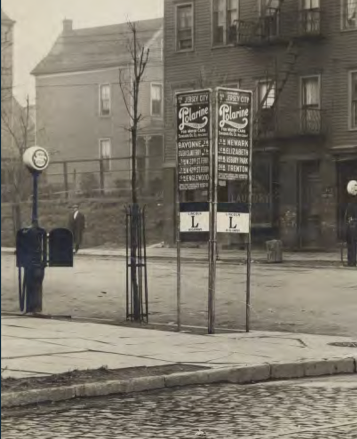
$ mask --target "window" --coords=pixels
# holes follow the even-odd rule
[[[357,29],[357,0],[342,0],[342,28],[345,30],[350,30]]]
[[[259,7],[260,5],[260,12],[262,16],[273,15],[279,10],[280,6],[280,0],[260,0]]]
[[[354,71],[350,73],[350,85],[349,90],[350,90],[349,94],[350,98],[349,110],[350,116],[350,129],[357,129],[357,71]]]
[[[164,57],[164,42],[163,37],[160,42],[160,53],[161,61],[163,61]]]
[[[110,85],[108,84],[103,84],[105,85],[100,85],[100,115],[103,116],[108,116],[110,115],[111,107],[111,92]]]
[[[105,172],[110,171],[111,167],[111,140],[109,139],[100,139],[99,145],[100,147],[100,159],[103,160],[103,169]]]
[[[320,31],[320,0],[302,0],[302,25],[303,31],[307,33],[318,32]]]
[[[162,85],[160,84],[151,84],[151,115],[156,116],[162,116],[162,101],[163,103],[162,96]]]
[[[235,43],[237,40],[237,32],[238,10],[238,0],[213,0],[213,45],[222,45]]]
[[[193,4],[185,4],[183,5],[178,5],[176,8],[176,26],[177,32],[176,36],[177,40],[177,50],[180,51],[185,50],[189,50],[193,49]]]
[[[312,108],[319,109],[320,105],[320,85],[319,76],[309,77],[302,78],[302,108]]]
[[[275,126],[274,109],[273,107],[275,103],[276,97],[276,86],[275,81],[269,80],[264,81],[260,81],[258,85],[258,108],[261,108],[259,119],[259,129],[261,134],[265,134],[269,133],[273,131]]]
[[[260,105],[262,102],[262,108],[265,109],[269,109],[274,106],[275,100],[275,82],[274,82],[270,80],[266,81],[260,81],[259,86],[259,101]]]
[[[266,38],[278,36],[279,32],[279,22],[280,4],[280,0],[259,0],[259,5],[261,20],[262,32],[262,36]]]
[[[320,0],[302,0],[302,9],[307,10],[319,9],[320,7]]]
[[[317,131],[320,126],[320,79],[317,75],[312,77],[308,77],[302,78],[301,89],[301,97],[302,121],[301,119],[303,131]]]
[[[10,41],[10,31],[6,30],[2,35],[2,43],[5,43]]]

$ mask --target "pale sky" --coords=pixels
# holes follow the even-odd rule
[[[16,21],[15,27],[14,54],[14,93],[21,103],[24,103],[28,94],[33,104],[35,97],[34,80],[29,73],[36,65],[49,51],[62,29],[62,22],[64,18],[72,19],[74,28],[92,27],[125,22],[128,17],[133,20],[163,17],[163,0],[2,0],[2,8],[9,17]]]

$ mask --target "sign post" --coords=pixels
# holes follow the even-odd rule
[[[38,146],[34,146],[26,149],[23,155],[23,162],[31,174],[33,179],[32,211],[31,226],[24,234],[24,228],[17,232],[16,248],[17,260],[23,259],[27,259],[24,263],[24,282],[23,287],[19,281],[19,292],[20,310],[24,313],[29,312],[40,313],[42,310],[42,285],[45,273],[45,269],[47,256],[47,238],[46,231],[38,226],[38,182],[40,174],[45,171],[49,164],[49,157],[48,152],[43,148]],[[19,266],[19,278],[21,278],[21,269]]]
[[[200,241],[208,241],[211,232],[210,221],[212,209],[212,196],[213,192],[212,183],[212,158],[213,149],[211,143],[212,136],[211,129],[211,90],[207,89],[176,93],[177,120],[176,147],[176,158],[177,168],[176,189],[177,225],[176,233],[177,251],[177,328],[180,332],[181,324],[181,242],[191,240],[198,236]],[[205,200],[200,202],[187,202],[188,193],[203,192]],[[209,261],[211,261],[211,248],[209,244]]]
[[[176,207],[177,211],[176,232],[177,254],[177,329],[181,330],[181,242],[194,240],[208,241],[209,280],[208,287],[208,333],[213,334],[215,330],[215,301],[217,242],[217,233],[247,234],[246,311],[246,332],[250,331],[250,285],[251,263],[251,218],[252,196],[252,92],[218,87],[215,94],[215,146],[212,145],[212,94],[210,89],[176,93],[177,121],[176,144]],[[218,199],[218,186],[224,187],[235,181],[239,189],[241,202],[231,202],[221,203]],[[196,198],[192,194],[200,193],[200,201],[188,201]]]
[[[247,250],[246,295],[246,332],[250,331],[250,285],[251,263],[251,218],[252,196],[252,92],[236,89],[220,88],[216,88],[216,143],[215,152],[217,159],[217,184],[215,189],[217,198],[217,186],[225,187],[231,182],[236,182],[239,190],[249,192],[240,197],[244,202],[237,203],[217,203],[217,233],[226,233],[244,234],[248,236]]]

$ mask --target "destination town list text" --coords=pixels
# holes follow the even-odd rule
[[[250,117],[251,95],[246,92],[238,90],[222,90],[221,88],[218,92],[218,146],[218,182],[220,186],[226,186],[227,181],[247,181],[249,178],[249,173],[250,165],[249,161],[250,155]]]
[[[210,170],[210,160],[209,156],[210,138],[210,99],[209,92],[203,91],[202,92],[181,94],[177,96],[177,137],[178,159],[179,191],[194,190],[205,190],[209,188]]]

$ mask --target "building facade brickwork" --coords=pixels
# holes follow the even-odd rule
[[[165,130],[165,164],[164,179],[166,210],[166,240],[172,243],[174,239],[175,112],[173,95],[177,91],[220,86],[238,87],[254,91],[255,109],[259,128],[255,137],[253,149],[253,238],[257,241],[280,237],[288,248],[330,248],[343,238],[343,215],[347,200],[346,186],[348,179],[357,178],[357,1],[335,0],[297,2],[293,0],[165,0],[164,20]],[[273,84],[266,99],[267,84]],[[227,194],[223,193],[220,200],[227,201]]]
[[[48,149],[53,160],[79,160],[102,159],[108,186],[113,185],[112,175],[130,184],[131,142],[129,127],[131,123],[119,83],[119,71],[123,72],[123,88],[128,106],[132,104],[130,93],[132,61],[129,48],[132,35],[127,23],[87,29],[74,29],[71,20],[64,20],[62,32],[49,53],[37,66],[32,73],[36,80],[36,103],[37,142]],[[142,115],[138,143],[138,168],[142,186],[150,179],[161,179],[161,170],[163,159],[163,95],[162,18],[136,22],[138,42],[150,50],[148,63],[140,86],[139,101],[139,111]],[[91,162],[69,165],[68,173],[73,176],[69,184],[80,184],[78,176],[92,171]],[[110,160],[110,158],[127,158],[127,160]],[[155,172],[150,172],[149,166],[155,168]]]
[[[1,10],[1,105],[2,121],[1,138],[1,148],[2,156],[8,155],[11,149],[12,143],[12,138],[10,132],[5,125],[12,124],[13,116],[13,55],[14,33],[14,21],[9,18],[3,10]]]

